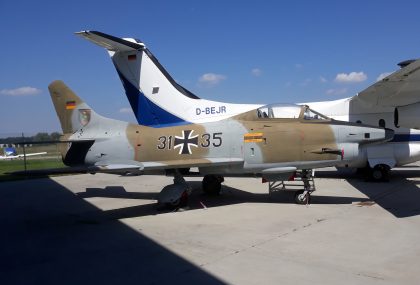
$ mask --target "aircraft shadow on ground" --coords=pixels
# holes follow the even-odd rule
[[[316,176],[320,178],[345,179],[354,187],[369,198],[370,201],[374,202],[397,218],[402,218],[420,215],[420,194],[419,181],[410,180],[407,178],[413,178],[420,177],[420,170],[416,170],[404,168],[399,168],[391,171],[390,182],[380,182],[378,183],[365,181],[361,176],[348,172],[341,173],[337,171],[321,171],[316,173]]]
[[[201,182],[195,181],[187,182],[193,189],[188,202],[188,206],[182,210],[193,210],[225,206],[246,203],[294,203],[294,192],[290,191],[279,191],[272,193],[262,193],[252,193],[224,185],[220,195],[214,196],[204,194],[201,190]],[[162,210],[158,211],[156,200],[149,204],[134,206],[96,212],[91,215],[86,215],[86,219],[94,221],[100,221],[103,219],[109,220],[160,214],[169,212],[174,210]],[[122,185],[102,188],[87,188],[85,192],[76,194],[81,198],[96,197],[138,199],[155,199],[158,193],[127,192]],[[320,196],[312,195],[311,204],[351,204],[357,202],[369,201],[367,198],[343,197],[339,196]]]
[[[27,181],[0,182],[0,223],[2,230],[0,237],[1,250],[0,269],[0,284],[150,284],[171,284],[175,283],[202,284],[224,284],[224,282],[119,221],[114,220],[95,223],[85,218],[86,213],[103,212],[86,201],[78,197],[66,188],[50,179],[35,179]]]
[[[365,181],[363,177],[351,171],[324,170],[316,172],[316,178],[333,179],[343,179],[369,198],[362,198],[335,196],[317,196],[316,193],[312,196],[311,204],[348,204],[360,202],[368,202],[363,204],[367,206],[374,204],[369,202],[374,202],[396,217],[401,218],[415,216],[420,214],[420,190],[417,185],[419,182],[406,179],[420,177],[420,170],[413,170],[413,168],[401,168],[392,170],[391,175],[390,182],[377,183]],[[253,193],[227,186],[222,186],[222,194],[219,196],[212,196],[206,195],[201,192],[201,182],[196,181],[188,182],[194,190],[190,196],[187,210],[193,210],[203,208],[204,205],[209,208],[245,203],[294,203],[293,196],[293,192],[284,192],[280,191],[272,193]],[[78,194],[81,198],[96,197],[102,197],[132,199],[147,199],[152,200],[156,199],[158,193],[127,192],[121,185],[103,188],[89,188],[83,193]],[[155,215],[161,213],[165,213],[168,211],[157,211],[155,203],[105,211],[94,219],[115,219],[149,215]]]
[[[127,192],[123,186],[108,186],[104,188],[86,188],[86,192],[77,193],[77,196],[84,198],[100,197],[111,198],[135,199],[156,199],[158,193],[133,192]]]

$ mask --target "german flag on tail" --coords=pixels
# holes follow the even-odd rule
[[[76,105],[76,102],[74,101],[67,101],[66,104],[66,110],[71,110],[75,109]]]

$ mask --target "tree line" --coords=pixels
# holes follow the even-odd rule
[[[35,135],[27,137],[25,135],[24,137],[20,136],[3,138],[0,138],[0,144],[13,144],[19,142],[31,143],[32,142],[41,142],[58,141],[62,133],[56,132],[49,133],[45,132],[40,132]]]

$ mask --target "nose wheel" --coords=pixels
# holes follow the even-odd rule
[[[296,191],[294,199],[296,204],[305,205],[310,203],[311,195],[310,197],[310,192],[306,190],[298,190],[300,191]]]

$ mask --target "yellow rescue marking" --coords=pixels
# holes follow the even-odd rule
[[[263,133],[248,133],[244,135],[244,142],[248,143],[251,142],[263,142]]]

